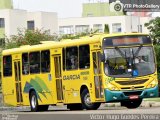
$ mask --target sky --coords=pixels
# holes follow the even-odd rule
[[[15,9],[22,9],[30,11],[41,11],[52,12],[56,12],[58,13],[58,17],[60,18],[75,17],[81,17],[82,13],[82,3],[85,3],[89,1],[89,0],[17,0],[13,0],[13,4]],[[97,1],[95,0],[90,0],[91,1]]]
[[[82,15],[82,4],[85,3],[89,2],[104,1],[109,1],[107,0],[13,0],[13,4],[15,9],[21,9],[31,11],[39,11],[54,12],[58,13],[58,17],[60,18],[77,17],[81,17]],[[153,16],[156,17],[156,16],[160,16],[160,12],[155,12]]]

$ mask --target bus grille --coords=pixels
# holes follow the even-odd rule
[[[136,95],[141,95],[142,91],[135,91],[133,92],[122,92],[126,95],[124,96]]]
[[[144,86],[135,86],[134,89],[139,89],[144,88]],[[125,90],[128,89],[132,89],[132,87],[122,87],[121,89]]]
[[[147,79],[143,79],[145,80],[137,80],[123,81],[116,81],[118,84],[123,85],[132,85],[143,84],[147,81],[149,80]]]

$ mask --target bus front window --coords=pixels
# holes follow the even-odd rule
[[[110,76],[117,77],[126,77],[141,76],[151,74],[155,72],[155,65],[153,52],[153,48],[151,47],[145,47],[139,46],[139,47],[121,48],[117,47],[110,49],[104,49],[105,59],[105,64],[104,62],[105,70],[105,74]]]

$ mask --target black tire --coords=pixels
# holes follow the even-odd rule
[[[30,95],[30,99],[29,97],[31,110],[32,112],[43,111],[47,111],[49,106],[50,105],[38,105],[38,101],[37,96],[35,91],[32,91]]]
[[[78,104],[80,103],[76,104],[69,104],[67,105],[67,109],[74,110],[83,110],[82,104]]]
[[[121,106],[124,106],[130,109],[138,108],[141,104],[142,103],[142,99],[140,99],[136,100],[126,101],[121,102]]]
[[[35,112],[39,111],[38,100],[37,101],[37,96],[35,91],[32,91],[30,94],[30,99],[29,97],[31,110],[33,112]]]
[[[91,103],[90,101],[90,97],[88,89],[84,89],[81,94],[81,98],[82,104],[83,109],[90,110],[97,110],[101,104],[102,103]]]

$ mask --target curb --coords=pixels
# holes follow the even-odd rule
[[[30,107],[11,107],[1,106],[0,109],[0,111],[18,111],[16,110],[21,111],[25,111],[30,110]]]
[[[160,102],[150,101],[142,101],[141,105],[139,106],[142,107],[160,107]],[[103,105],[101,106],[106,107],[121,107],[121,103],[119,102],[117,103],[106,103]]]

